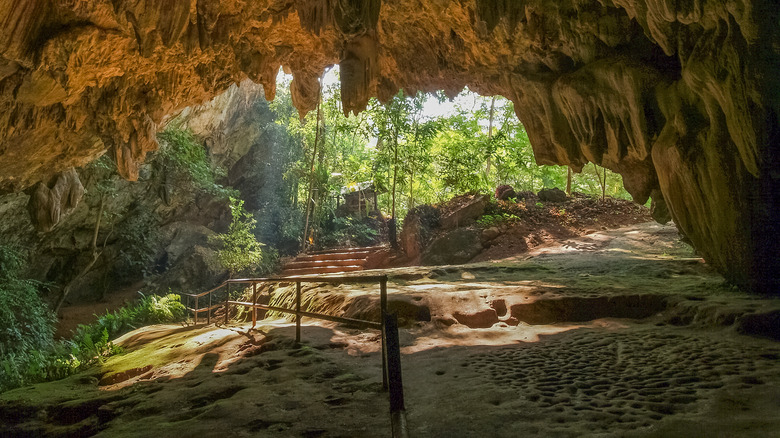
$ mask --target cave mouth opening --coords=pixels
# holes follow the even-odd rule
[[[330,203],[335,199],[335,209],[344,210],[351,201],[366,204],[362,199],[347,201],[351,193],[371,187],[367,197],[372,198],[377,210],[396,220],[399,227],[407,213],[419,205],[444,203],[453,197],[467,192],[480,192],[498,196],[497,189],[505,200],[510,197],[505,190],[523,194],[556,187],[565,191],[604,197],[632,198],[623,187],[621,177],[609,170],[593,164],[571,171],[565,166],[539,166],[525,128],[517,118],[512,101],[500,96],[484,97],[466,88],[458,92],[417,92],[410,96],[402,90],[384,102],[371,98],[364,111],[350,116],[342,102],[340,69],[337,64],[326,69],[320,77],[320,103],[294,123],[303,133],[303,143],[310,161],[307,167],[323,174],[317,178],[329,178],[323,187],[310,187],[320,198],[329,189]],[[283,105],[289,112],[282,116],[289,120],[293,111],[289,99],[295,77],[280,70],[276,80],[277,98],[270,105],[281,114]],[[308,182],[313,182],[311,171]]]

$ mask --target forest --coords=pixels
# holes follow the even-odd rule
[[[577,192],[597,197],[632,198],[624,189],[620,175],[590,163],[579,173],[572,172],[565,166],[539,166],[535,161],[527,133],[515,114],[512,102],[500,96],[484,97],[465,89],[451,99],[440,92],[407,94],[402,91],[385,104],[372,97],[366,111],[356,115],[345,115],[341,103],[337,66],[323,75],[320,105],[301,119],[290,98],[290,76],[279,73],[276,100],[269,104],[276,123],[285,133],[288,148],[286,153],[275,156],[270,166],[282,170],[283,183],[279,187],[279,203],[258,211],[259,236],[262,241],[274,240],[276,235],[301,238],[305,233],[314,244],[336,244],[328,234],[345,225],[343,219],[334,226],[333,222],[340,195],[371,185],[377,191],[378,210],[401,226],[407,212],[418,205],[438,204],[465,193],[493,193],[498,186],[510,185],[518,192],[557,187],[570,193]]]

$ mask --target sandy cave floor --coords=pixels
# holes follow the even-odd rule
[[[780,346],[777,322],[780,300],[746,295],[731,289],[679,240],[673,227],[643,224],[616,230],[599,232],[509,259],[459,266],[405,268],[385,271],[390,277],[390,302],[405,324],[400,332],[408,424],[412,436],[455,437],[576,437],[580,436],[703,437],[780,436]],[[379,333],[305,320],[302,346],[293,345],[294,327],[286,320],[263,320],[254,331],[247,322],[221,326],[152,326],[127,334],[118,341],[129,353],[109,359],[104,366],[58,381],[0,394],[0,436],[219,436],[368,437],[390,435],[387,394],[382,392]],[[370,312],[376,292],[344,285],[305,290],[318,311]]]

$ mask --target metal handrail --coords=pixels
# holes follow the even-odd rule
[[[195,299],[195,307],[185,306],[190,311],[194,313],[194,323],[198,324],[198,314],[207,310],[207,324],[211,323],[211,310],[225,306],[225,324],[229,323],[229,305],[239,305],[252,308],[252,329],[257,325],[257,308],[291,314],[296,316],[296,343],[301,341],[301,318],[307,317],[377,329],[381,330],[383,377],[383,388],[389,390],[392,430],[394,436],[408,437],[405,422],[405,413],[401,375],[400,352],[398,338],[397,317],[387,313],[387,275],[317,275],[313,276],[299,276],[233,279],[228,279],[218,286],[200,294],[180,294]],[[301,310],[301,283],[376,283],[380,285],[380,322],[315,313]],[[257,283],[292,283],[296,283],[296,296],[295,309],[290,309],[257,303]],[[230,284],[252,284],[252,302],[230,300]],[[212,305],[212,293],[224,287],[229,289],[224,303]],[[206,295],[209,297],[209,306],[203,309],[198,307],[198,299]],[[389,328],[393,333],[388,333]]]

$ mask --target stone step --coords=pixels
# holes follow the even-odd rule
[[[315,267],[338,266],[364,266],[366,262],[365,258],[357,259],[353,258],[348,259],[330,260],[305,260],[297,259],[290,262],[285,265],[284,269],[312,268]]]
[[[306,254],[298,256],[294,261],[323,261],[338,260],[359,259],[363,259],[372,253],[370,251],[354,251],[350,252],[336,252],[321,254]]]
[[[326,266],[302,268],[286,269],[288,268],[283,269],[279,276],[294,276],[316,274],[332,274],[337,273],[361,271],[364,268],[360,265],[351,265],[347,266]]]
[[[314,255],[335,253],[339,253],[360,252],[368,251],[370,252],[385,249],[385,246],[374,246],[372,247],[362,247],[340,248],[336,248],[324,250],[310,252],[309,255]]]

